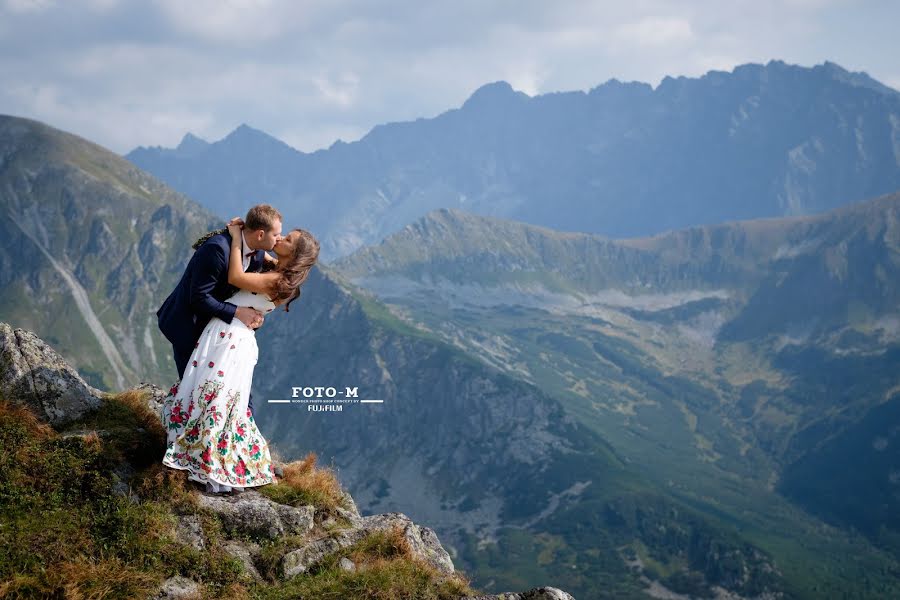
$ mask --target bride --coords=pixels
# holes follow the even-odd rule
[[[229,324],[214,316],[203,330],[181,380],[173,386],[163,404],[162,415],[167,431],[167,449],[162,462],[172,468],[189,471],[189,479],[205,484],[207,491],[222,493],[275,482],[268,445],[257,427],[248,405],[252,376],[259,355],[254,331],[236,318]],[[269,272],[247,273],[242,271],[241,242],[242,220],[234,219],[227,227],[232,239],[227,282],[241,289],[226,301],[239,306],[251,306],[266,315],[283,304],[286,310],[300,294],[300,287],[319,257],[319,242],[307,231],[297,228],[278,240],[273,249],[277,257],[268,262]]]

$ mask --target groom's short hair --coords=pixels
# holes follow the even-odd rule
[[[267,232],[273,228],[275,221],[283,221],[281,213],[269,204],[259,204],[250,208],[244,220],[244,227],[248,230],[253,231],[262,229]]]

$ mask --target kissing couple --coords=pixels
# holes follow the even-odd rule
[[[282,237],[282,216],[273,206],[262,204],[250,208],[245,219],[233,218],[224,229],[208,233],[194,243],[194,252],[177,286],[157,312],[159,328],[172,345],[179,378],[164,399],[161,416],[167,432],[167,449],[161,462],[170,468],[189,471],[189,479],[205,485],[208,493],[227,493],[276,482],[268,445],[256,425],[250,392],[258,351],[255,330],[262,325],[265,316],[283,304],[286,313],[319,257],[319,241],[307,231],[298,227]]]

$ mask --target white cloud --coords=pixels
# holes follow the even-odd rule
[[[359,84],[359,77],[355,74],[351,72],[345,72],[336,77],[330,77],[326,75],[317,76],[313,78],[313,82],[324,100],[342,108],[350,108],[356,101]]]
[[[613,77],[656,84],[665,75],[699,76],[710,69],[729,70],[739,64],[778,58],[808,66],[830,59],[849,68],[894,76],[885,83],[900,88],[894,59],[900,48],[891,28],[900,18],[900,7],[855,11],[840,0],[737,0],[727,3],[710,0],[610,2],[520,0],[433,2],[406,0],[363,1],[214,0],[134,2],[111,0],[34,0],[0,0],[4,12],[0,27],[0,112],[29,116],[78,133],[122,153],[144,144],[175,145],[187,130],[214,141],[244,121],[306,151],[329,146],[336,138],[357,139],[377,124],[433,116],[460,105],[478,86],[501,79],[530,95],[562,90],[589,89]],[[873,31],[861,45],[859,31]]]
[[[615,38],[620,42],[640,46],[667,46],[688,43],[694,40],[694,34],[690,22],[684,18],[674,17],[648,17],[636,22],[623,24],[617,27],[614,33]]]
[[[280,35],[296,23],[303,11],[290,9],[292,5],[296,9],[302,6],[302,3],[279,2],[274,0],[192,0],[187,2],[180,0],[158,0],[158,4],[172,25],[183,32],[216,42],[239,43],[257,42],[271,39]]]
[[[113,9],[119,6],[120,2],[119,0],[87,0],[87,4],[89,8],[97,12],[105,12]]]
[[[53,6],[55,2],[52,0],[5,0],[3,5],[5,9],[12,13],[32,13],[41,12]]]

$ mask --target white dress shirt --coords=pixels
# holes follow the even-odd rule
[[[248,244],[244,235],[243,230],[241,234],[242,240],[242,263],[243,271],[246,272],[249,267],[250,263],[250,257],[246,254],[252,251]]]

